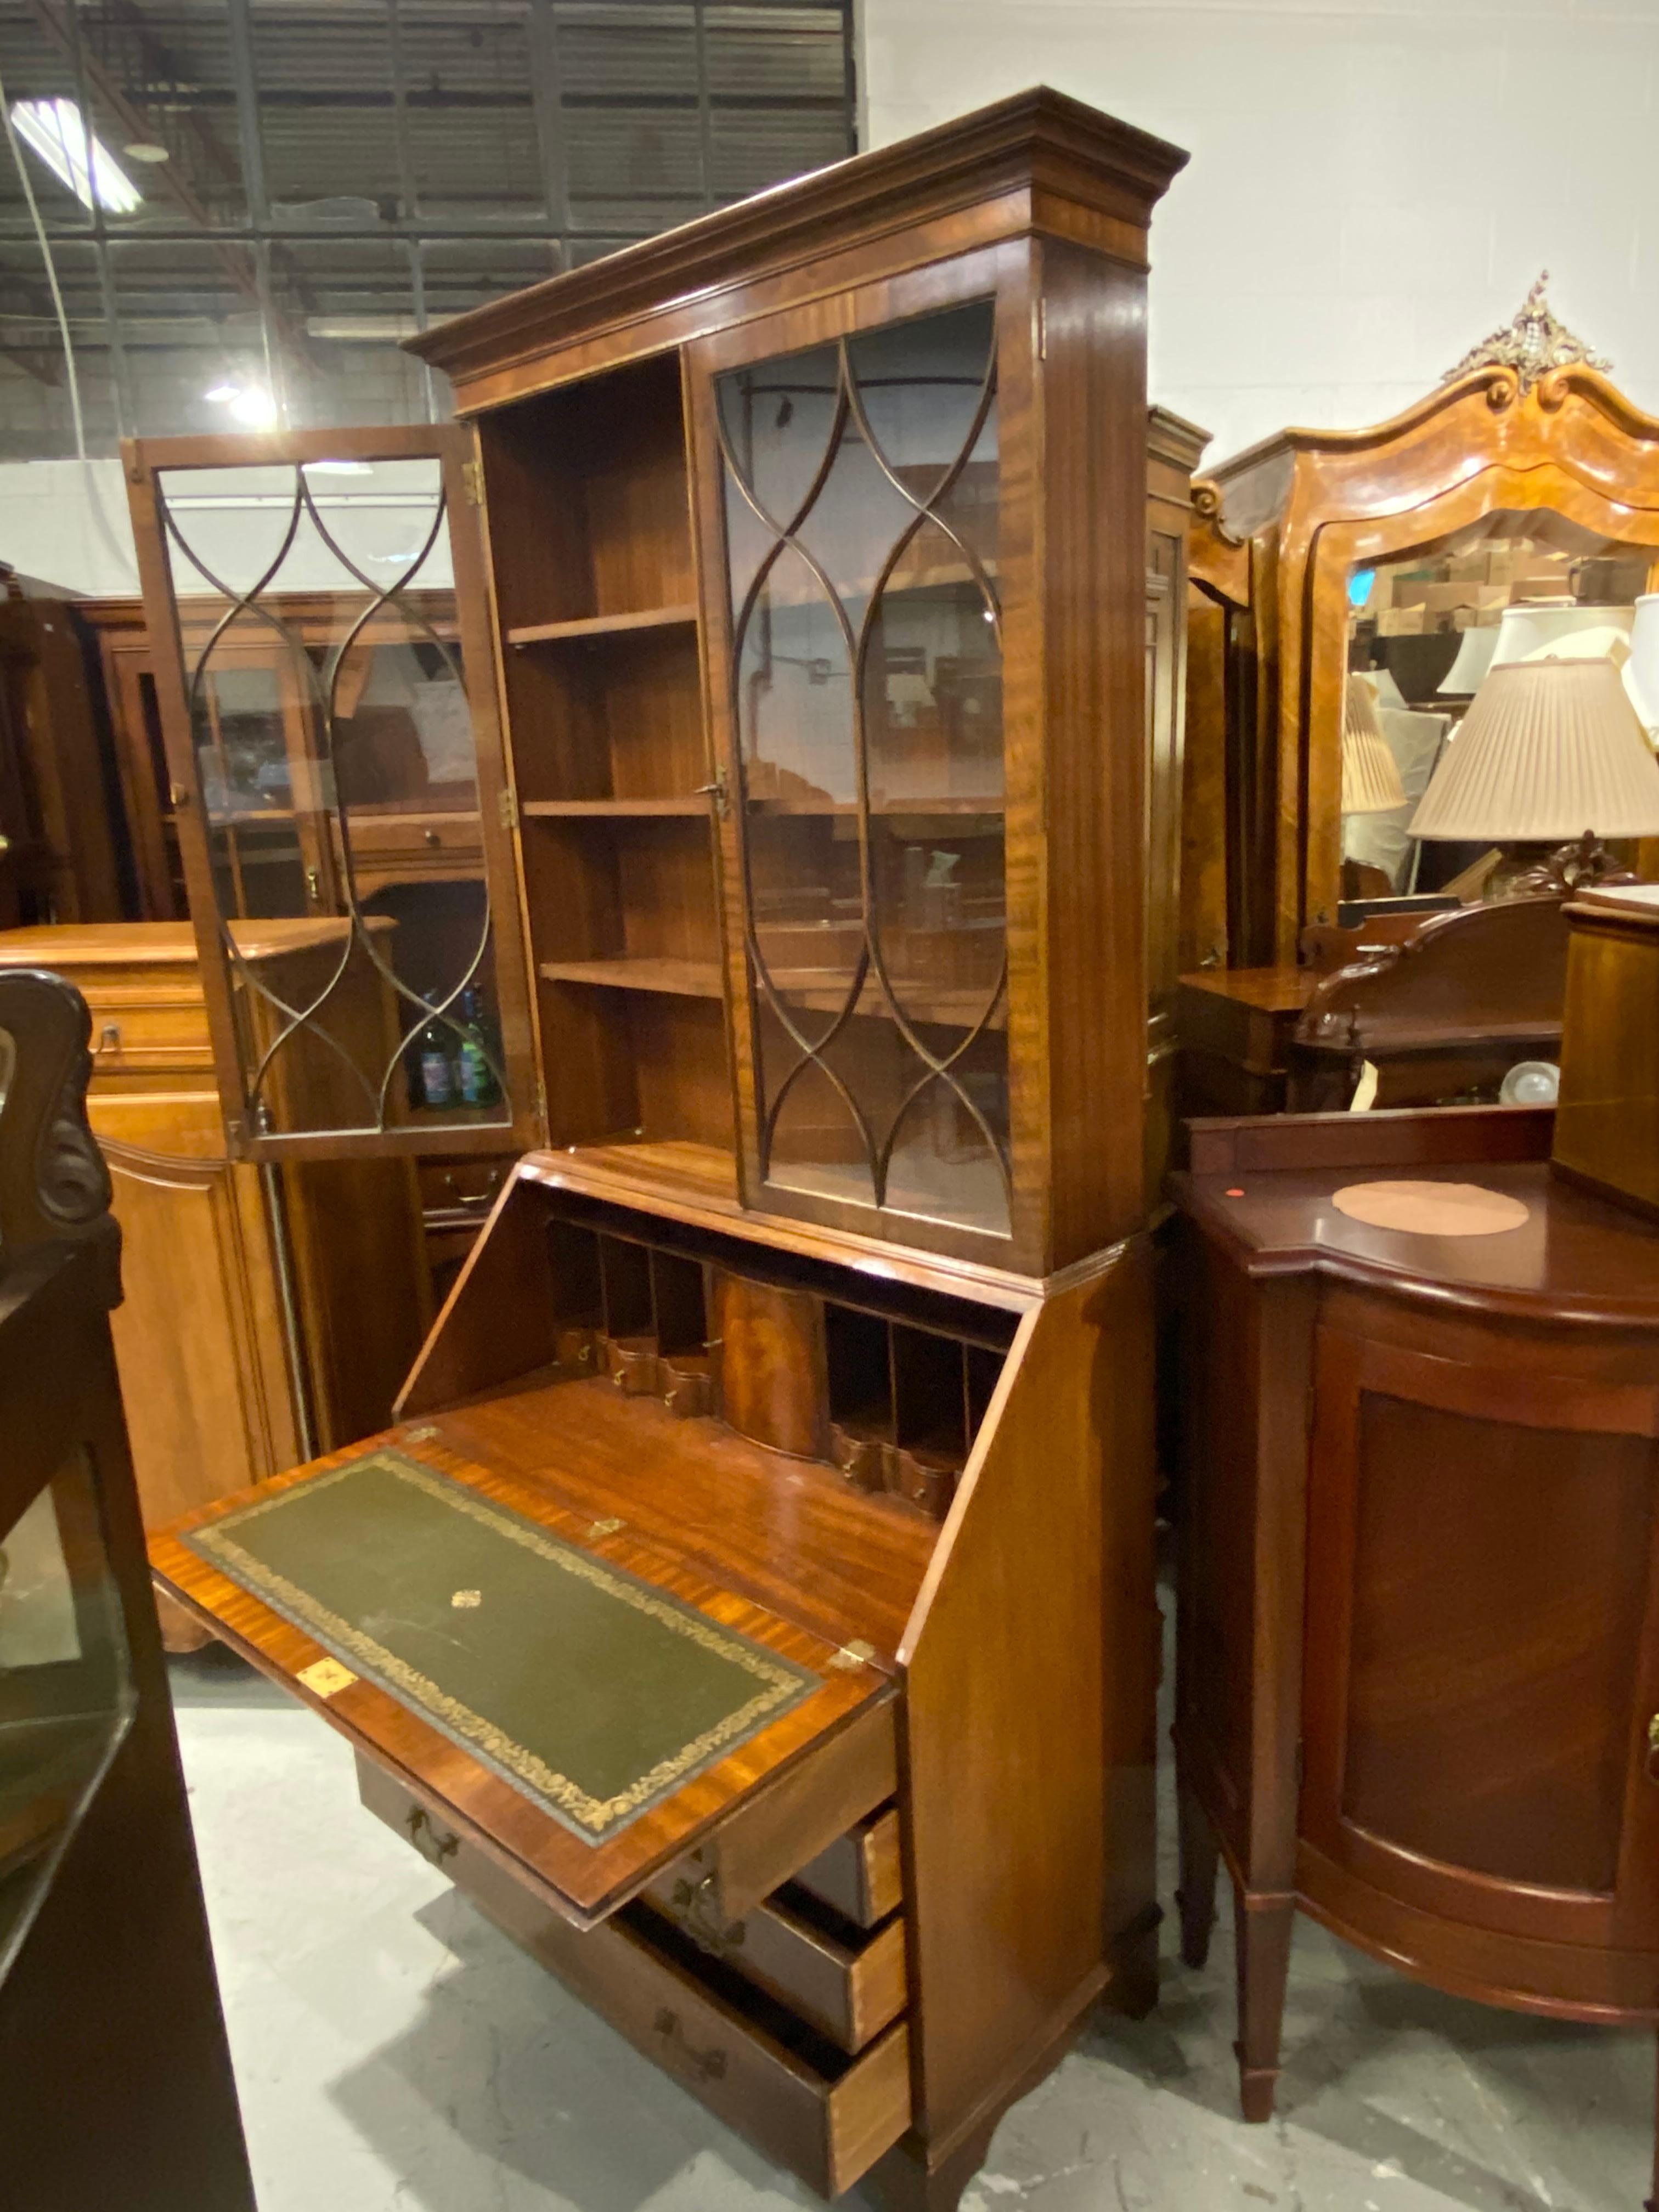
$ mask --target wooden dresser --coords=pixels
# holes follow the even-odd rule
[[[49,926],[0,933],[0,967],[50,969],[73,981],[92,1009],[93,1064],[88,1111],[112,1178],[125,1295],[112,1319],[139,1493],[149,1527],[272,1475],[309,1453],[365,1434],[382,1424],[430,1313],[413,1170],[407,1161],[301,1162],[271,1170],[228,1158],[194,936],[188,923]],[[249,958],[291,957],[313,925],[249,925],[244,945]],[[164,1599],[166,1626],[175,1647],[200,1644],[204,1632]]]

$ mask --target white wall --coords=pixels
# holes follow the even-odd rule
[[[24,574],[81,596],[134,595],[140,588],[122,465],[115,459],[0,463],[0,557]],[[267,470],[225,468],[193,472],[191,483],[169,483],[180,528],[213,574],[238,589],[248,589],[276,553],[292,511],[293,471],[287,466]],[[437,480],[434,463],[374,463],[359,476],[313,477],[312,493],[349,556],[374,583],[401,581],[424,543],[433,516]],[[302,524],[270,589],[357,592],[358,584],[320,542],[307,521]],[[446,530],[412,580],[422,588],[447,588],[453,583]],[[175,555],[174,588],[180,596],[208,592],[207,578]]]
[[[1619,383],[1641,405],[1659,411],[1659,0],[862,0],[866,144],[879,145],[1035,82],[1045,82],[1185,147],[1193,157],[1152,218],[1151,396],[1212,430],[1212,463],[1288,423],[1354,428],[1385,417],[1431,388],[1476,341],[1510,319],[1541,266],[1551,270],[1550,300],[1559,317],[1612,362]]]

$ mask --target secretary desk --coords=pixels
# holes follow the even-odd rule
[[[308,807],[330,813],[335,910],[358,927],[354,813],[331,771],[336,679],[358,626],[400,602],[422,662],[422,545],[447,542],[460,640],[445,664],[469,714],[482,890],[451,933],[361,932],[404,1009],[404,1059],[474,1024],[498,1095],[414,1105],[394,1064],[358,1069],[362,1103],[323,1128],[283,1125],[264,1096],[288,1038],[329,1024],[328,997],[258,1007],[224,917],[198,708],[213,632],[182,623],[156,676],[233,1142],[247,1157],[520,1150],[383,1436],[192,1516],[153,1544],[163,1585],[354,1742],[365,1802],[678,2081],[826,2197],[865,2177],[890,2202],[953,2205],[1005,2107],[1057,2058],[1100,1996],[1139,2008],[1153,1994],[1153,1524],[1143,1143],[1146,1079],[1146,228],[1179,152],[1043,89],[782,187],[458,319],[415,344],[454,384],[459,428],[128,449],[148,603],[165,610],[186,550],[222,595],[224,635],[264,618],[298,534],[321,533],[340,557],[340,636],[307,673],[321,734]],[[325,477],[348,447],[428,501],[398,581],[343,543]],[[202,544],[191,471],[227,461],[270,471],[271,556],[240,580]]]

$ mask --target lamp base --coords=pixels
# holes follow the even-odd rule
[[[1577,840],[1553,848],[1544,842],[1508,844],[1501,848],[1501,858],[1486,881],[1483,896],[1489,902],[1532,896],[1568,896],[1580,887],[1632,883],[1638,878],[1621,866],[1589,830]]]

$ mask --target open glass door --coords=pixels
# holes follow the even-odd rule
[[[512,810],[499,722],[468,430],[435,426],[255,438],[143,441],[127,447],[127,470],[182,855],[206,986],[219,1084],[232,1147],[246,1157],[526,1148],[538,1139],[510,824]]]

